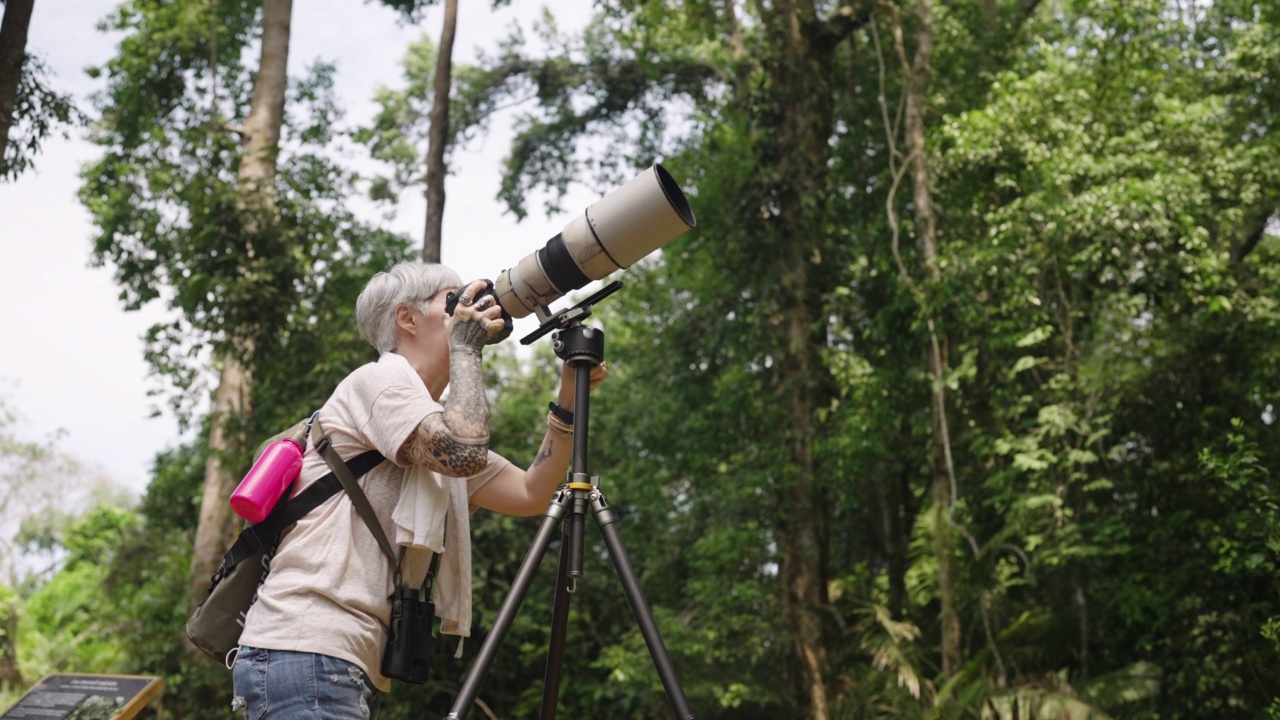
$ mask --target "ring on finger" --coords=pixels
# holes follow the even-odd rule
[[[459,296],[458,299],[459,304],[466,306],[470,306],[473,302],[472,298],[468,295],[464,293]]]

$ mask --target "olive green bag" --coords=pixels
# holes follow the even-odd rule
[[[213,659],[231,666],[233,651],[237,649],[247,613],[257,598],[258,587],[270,572],[270,563],[282,533],[299,519],[343,489],[343,484],[334,472],[330,472],[292,499],[287,491],[265,520],[257,524],[247,524],[225,555],[221,564],[212,577],[208,594],[187,620],[186,635],[194,646]],[[378,451],[370,450],[345,463],[352,477],[360,477],[385,459]],[[313,417],[270,439],[259,448],[255,458],[273,441],[311,427]],[[333,452],[321,452],[332,469],[341,459]]]

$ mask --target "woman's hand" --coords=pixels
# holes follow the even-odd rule
[[[576,369],[567,363],[561,363],[561,378],[557,401],[559,405],[567,410],[573,411],[576,394]],[[608,367],[606,362],[602,362],[591,370],[589,390],[593,391],[608,377]]]
[[[505,325],[502,315],[502,310],[492,295],[487,295],[478,300],[474,299],[488,287],[485,280],[477,280],[465,287],[460,294],[453,314],[446,323],[451,350],[463,348],[479,352],[490,338],[502,331]]]

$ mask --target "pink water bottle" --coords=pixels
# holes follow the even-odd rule
[[[230,498],[230,504],[236,513],[250,522],[259,523],[266,518],[284,493],[298,475],[302,465],[303,445],[308,430],[304,427],[291,437],[285,437],[270,444],[257,460]]]

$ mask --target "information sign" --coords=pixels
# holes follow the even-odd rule
[[[160,677],[80,674],[53,674],[45,677],[25,694],[17,703],[0,715],[0,720],[124,720],[135,717],[163,689],[163,681]]]

